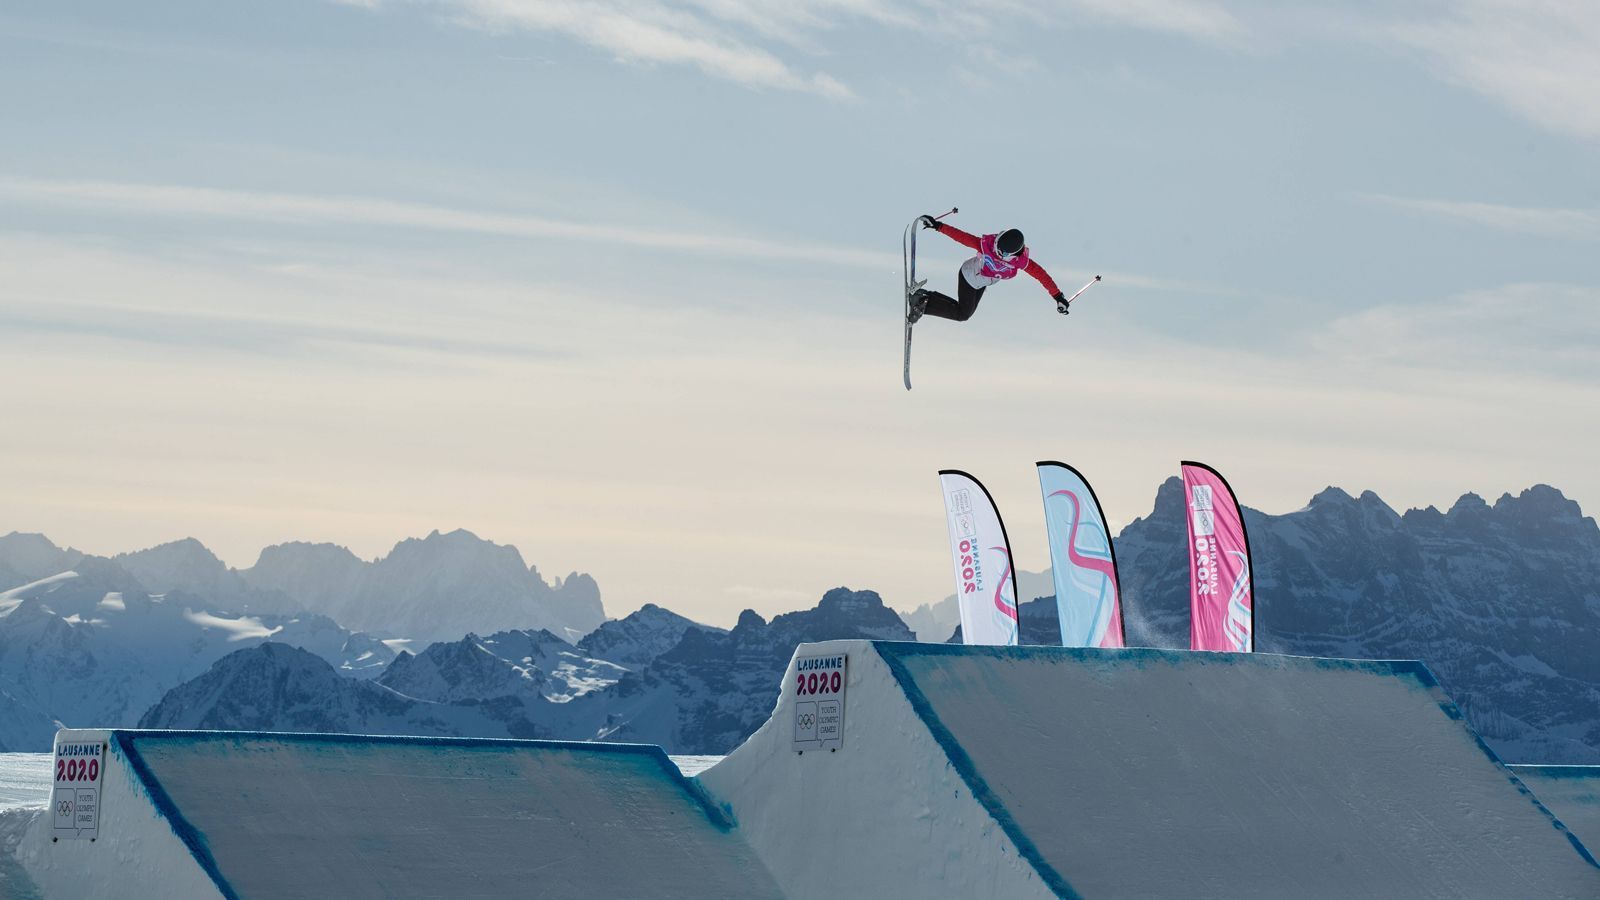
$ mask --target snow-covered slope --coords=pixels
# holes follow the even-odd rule
[[[549,678],[536,666],[514,663],[490,652],[477,635],[469,634],[460,641],[435,643],[419,654],[401,653],[376,682],[411,697],[445,703],[509,698],[524,699],[543,698],[542,690]]]
[[[564,702],[613,684],[626,672],[628,667],[619,662],[587,654],[582,648],[572,645],[546,630],[516,630],[494,633],[481,641],[483,649],[514,665],[537,668],[544,676],[541,695],[553,702]]]
[[[201,676],[172,690],[137,723],[142,728],[229,730],[265,730],[262,724],[270,722],[271,730],[301,732],[337,732],[363,734],[405,734],[507,736],[504,729],[470,706],[435,703],[404,696],[377,683],[341,677],[326,661],[306,651],[283,644],[269,642],[223,657]]]
[[[247,616],[213,610],[197,598],[180,593],[152,595],[118,565],[99,558],[82,557],[74,570],[8,591],[0,601],[0,745],[11,750],[40,750],[49,747],[56,725],[131,724],[167,691],[204,671],[213,661],[269,638],[311,650],[349,674],[374,674],[394,656],[387,646],[367,636],[348,632],[321,616]]]
[[[578,647],[587,654],[632,668],[643,667],[678,644],[688,630],[722,631],[698,623],[653,604],[648,604],[623,619],[607,621],[578,642]]]

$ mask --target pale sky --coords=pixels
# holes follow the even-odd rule
[[[873,588],[904,609],[951,592],[937,469],[968,469],[997,495],[1022,568],[1047,565],[1034,460],[1064,459],[1089,476],[1116,527],[1148,512],[1157,485],[1189,457],[1216,465],[1251,507],[1284,513],[1327,485],[1374,490],[1399,509],[1553,483],[1594,513],[1600,502],[1593,447],[1600,430],[1600,6],[1586,0],[1320,3],[1314,11],[1240,0],[1063,0],[967,4],[930,0],[443,0],[221,4],[197,2],[8,4],[0,13],[0,414],[0,525],[104,554],[194,535],[236,567],[281,540],[335,541],[370,559],[404,538],[459,527],[517,547],[547,575],[592,572],[613,616],[653,601],[713,624],[809,606],[830,586]],[[991,288],[972,322],[919,324],[911,394],[900,387],[900,229],[914,216],[955,206],[972,232],[1016,226],[1067,291],[1106,275],[1065,320],[1029,278]],[[960,248],[930,232],[922,256],[932,286],[952,290]]]

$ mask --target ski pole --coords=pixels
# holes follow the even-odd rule
[[[1091,281],[1086,284],[1066,301],[1066,305],[1070,306],[1070,304],[1096,283],[1102,280],[1102,276],[1096,275]]]
[[[952,207],[949,211],[943,214],[932,217],[936,221],[937,221],[959,212],[958,207]]]

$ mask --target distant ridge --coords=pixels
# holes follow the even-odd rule
[[[366,564],[344,548],[329,544],[288,543],[265,548],[255,566],[238,573],[246,584],[278,594],[297,607],[325,614],[350,627],[379,634],[409,638],[420,644],[458,638],[469,630],[481,633],[513,629],[548,629],[571,643],[606,621],[598,586],[590,576],[576,572],[552,586],[511,546],[494,544],[463,529],[400,541],[388,555]]]

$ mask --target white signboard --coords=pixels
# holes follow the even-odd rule
[[[55,744],[54,763],[54,788],[52,796],[53,834],[54,839],[85,839],[94,840],[97,836],[103,778],[105,743],[98,741],[68,741]]]
[[[846,679],[846,654],[800,657],[796,662],[794,687],[794,732],[793,747],[796,751],[815,750],[838,750],[842,745]]]

